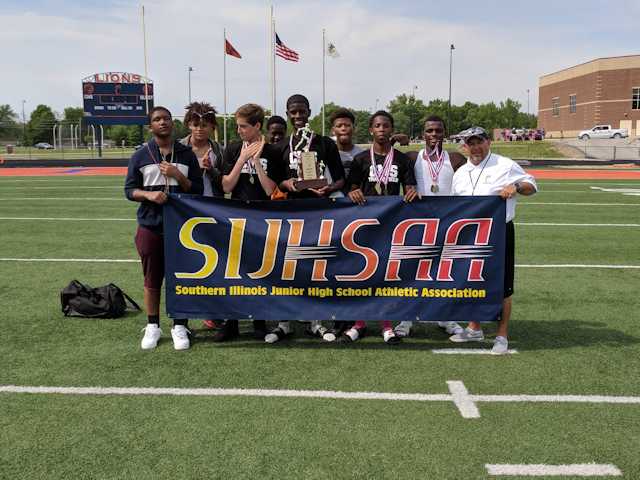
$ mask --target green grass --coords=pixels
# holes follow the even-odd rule
[[[0,400],[0,478],[48,479],[53,478],[312,478],[393,478],[485,479],[484,463],[613,463],[632,479],[640,476],[640,405],[598,405],[534,403],[480,403],[480,419],[463,419],[452,403],[300,399],[82,396],[2,394]],[[113,280],[136,299],[142,299],[142,278],[139,263],[24,263],[0,261],[0,331],[0,385],[270,388],[421,393],[447,393],[446,380],[461,380],[473,394],[529,394],[640,395],[640,349],[638,289],[640,270],[517,269],[510,344],[521,352],[510,357],[432,355],[431,349],[452,347],[446,335],[432,325],[419,325],[414,335],[397,348],[388,348],[377,334],[345,348],[298,336],[282,344],[268,345],[251,340],[247,324],[239,341],[215,345],[206,331],[188,352],[175,352],[168,337],[169,321],[162,319],[165,338],[154,352],[141,352],[138,339],[146,317],[140,313],[113,320],[65,319],[60,312],[59,291],[74,277],[96,286]],[[123,199],[120,177],[32,178],[0,178],[0,217],[71,217],[132,218],[130,222],[106,222],[1,220],[0,258],[137,258],[133,244],[135,205]],[[517,264],[639,264],[640,227],[614,228],[517,225]],[[596,207],[535,205],[530,202],[629,203],[640,206],[640,197],[591,190],[588,186],[611,183],[582,181],[540,182],[540,194],[519,201],[516,223],[640,223],[637,207],[621,206]],[[19,200],[24,197],[112,197],[114,202]],[[486,328],[489,347],[496,326]],[[640,182],[625,182],[639,189]],[[114,189],[88,189],[103,185]]]
[[[490,143],[492,152],[512,158],[517,159],[558,158],[566,158],[563,154],[554,147],[552,142],[546,141],[516,141],[512,142],[494,141]],[[423,144],[413,144],[407,147],[400,147],[400,150],[405,151],[419,150],[423,148]],[[460,151],[461,145],[449,143],[444,145],[447,151]]]

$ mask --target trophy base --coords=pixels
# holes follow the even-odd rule
[[[294,182],[294,185],[297,190],[314,189],[318,189],[328,185],[328,180],[325,178],[319,178],[321,179],[307,180],[299,180]]]

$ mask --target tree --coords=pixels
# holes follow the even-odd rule
[[[356,121],[354,132],[354,143],[368,143],[371,141],[371,137],[369,133],[369,120],[371,115],[370,112],[362,110],[351,110],[354,114]]]
[[[190,132],[188,127],[184,125],[184,123],[178,119],[174,119],[174,131],[175,137],[179,139],[183,138],[188,135],[189,135]]]
[[[416,136],[420,136],[422,130],[421,126],[427,116],[427,108],[421,99],[417,99],[414,95],[401,94],[389,103],[388,110],[394,117],[395,129],[393,130],[397,133],[406,133],[411,139]]]
[[[125,142],[125,145],[127,145],[129,136],[129,131],[128,127],[122,125],[118,125],[109,128],[105,133],[106,137],[114,142],[116,146],[121,146],[123,141]]]
[[[20,132],[17,122],[18,117],[9,104],[0,105],[0,139],[13,139],[18,137]]]
[[[64,109],[64,121],[67,122],[76,124],[80,122],[83,118],[84,114],[83,108],[79,107],[68,107]]]
[[[88,125],[81,123],[84,116],[84,112],[83,108],[79,107],[65,107],[63,114],[63,118],[62,122],[68,130],[68,125],[81,125],[80,138],[83,139],[88,135],[89,131]],[[110,138],[107,130],[105,130],[105,138]]]
[[[27,133],[28,141],[32,144],[42,142],[53,143],[53,127],[57,122],[54,114],[51,108],[47,105],[39,104],[31,114],[29,122],[27,124]]]

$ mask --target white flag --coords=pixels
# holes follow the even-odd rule
[[[328,41],[326,54],[330,57],[332,58],[336,58],[340,57],[340,54],[339,54],[335,45],[333,42],[329,42]]]

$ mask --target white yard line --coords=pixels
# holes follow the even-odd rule
[[[79,217],[75,218],[71,217],[0,217],[0,220],[37,221],[125,221],[127,222],[136,221],[136,218],[85,218]]]
[[[463,418],[480,418],[478,403],[567,403],[640,405],[640,396],[569,395],[478,395],[470,394],[462,381],[447,381],[450,394],[403,393],[383,392],[350,392],[325,390],[259,389],[233,388],[182,388],[160,387],[90,387],[34,386],[0,385],[0,394],[36,394],[138,396],[190,396],[213,397],[259,397],[282,398],[307,398],[361,400],[411,401],[424,402],[453,402]]]
[[[433,354],[456,355],[460,354],[465,355],[491,355],[491,349],[471,348],[447,348],[443,349],[433,349],[432,352]],[[508,350],[508,354],[516,354],[519,352],[515,349]]]
[[[0,387],[0,393],[60,394],[67,395],[105,395],[128,396],[204,396],[208,397],[227,396],[254,397],[299,398],[345,399],[366,400],[383,400],[432,402],[453,401],[452,395],[444,394],[422,394],[371,392],[354,392],[310,390],[220,388],[159,388],[149,387],[145,388],[129,387],[56,387],[34,386],[19,386],[8,385]]]
[[[622,472],[614,465],[589,463],[590,464],[575,464],[557,465],[535,464],[486,464],[487,474],[494,476],[531,476],[535,477],[546,476],[581,476],[585,477],[622,476]]]
[[[14,201],[18,202],[25,201],[120,201],[127,200],[123,194],[121,197],[0,197],[0,201],[7,202]]]
[[[0,257],[0,261],[15,262],[69,262],[92,263],[120,263],[137,262],[140,260],[134,259],[81,258],[26,258],[4,257]],[[573,268],[614,269],[640,269],[640,265],[599,265],[577,264],[542,264],[538,265],[528,264],[518,264],[516,268],[550,268],[569,269]]]
[[[598,223],[556,223],[534,222],[515,222],[514,221],[515,225],[530,226],[552,226],[575,227],[640,227],[640,224],[631,223],[627,224],[620,224]]]
[[[640,203],[594,203],[572,202],[541,202],[523,201],[518,203],[518,205],[540,205],[563,206],[631,206],[640,207]]]
[[[624,396],[583,395],[470,395],[474,402],[481,402],[492,403],[496,402],[501,403],[576,403],[611,404],[636,404],[640,405],[640,397]]]
[[[0,261],[17,262],[67,262],[90,263],[136,263],[140,261],[137,259],[93,259],[71,258],[5,258],[0,258]]]
[[[566,269],[574,268],[583,269],[581,268],[600,269],[640,269],[640,265],[613,265],[591,264],[516,264],[515,266],[518,268],[568,268]]]
[[[640,183],[632,181],[625,183],[601,182],[584,182],[562,181],[553,181],[537,180],[536,184],[549,185],[560,185],[567,186],[580,185],[595,186],[610,185],[619,186],[640,186]]]
[[[18,187],[14,186],[8,186],[4,188],[12,190],[69,190],[69,186],[31,186],[27,187],[21,186]],[[87,186],[73,185],[72,190],[85,189],[120,189],[124,190],[124,185],[116,186]]]
[[[0,217],[0,220],[12,220],[35,221],[136,221],[135,217],[129,218],[96,218],[74,217]],[[640,227],[640,224],[631,223],[625,224],[595,223],[554,223],[532,222],[515,222],[516,225],[521,226],[542,226],[575,227],[626,227],[631,228],[636,227]]]

